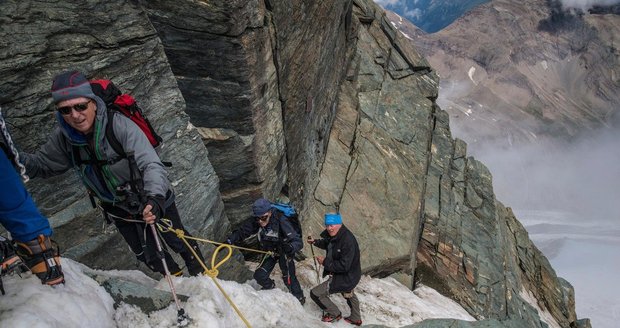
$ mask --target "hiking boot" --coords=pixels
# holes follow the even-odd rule
[[[294,260],[298,262],[300,262],[306,259],[308,257],[301,251],[297,251],[294,255]]]
[[[276,286],[275,282],[271,279],[270,280],[270,284],[266,286],[262,286],[262,290],[270,290],[275,288]]]
[[[59,251],[57,246],[48,236],[40,235],[37,238],[25,243],[17,242],[17,253],[22,259],[33,274],[34,274],[40,279],[43,284],[54,285],[64,283],[64,275],[61,268]]]
[[[4,238],[0,235],[0,274],[5,274],[11,272],[20,266],[22,263],[21,259],[15,254],[15,249],[11,241]]]
[[[344,320],[348,323],[356,326],[361,326],[362,324],[362,320],[355,320],[355,321],[350,319],[350,317],[346,317]]]
[[[323,315],[321,320],[324,322],[326,322],[333,323],[338,321],[342,318],[340,314],[336,316],[330,315],[332,314],[326,313],[328,314]]]
[[[197,260],[193,255],[191,260],[189,260],[185,261],[186,267],[190,276],[197,276],[203,273],[204,271],[203,267],[202,266],[198,260]]]
[[[303,295],[302,297],[298,298],[298,301],[301,303],[302,307],[305,303],[306,299]]]

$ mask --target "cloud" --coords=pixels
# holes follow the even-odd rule
[[[524,210],[555,210],[577,214],[593,222],[617,222],[620,217],[620,208],[617,204],[620,194],[618,183],[620,179],[620,148],[617,143],[620,138],[620,129],[603,129],[577,141],[569,143],[556,140],[542,141],[538,143],[504,148],[494,144],[478,145],[476,149],[468,148],[469,152],[489,167],[493,177],[493,183],[497,198],[507,206]]]
[[[406,10],[408,11],[404,12],[404,16],[411,19],[416,20],[420,19],[422,15],[422,10],[416,8],[413,10]]]
[[[563,4],[564,8],[576,8],[581,9],[584,11],[596,5],[601,5],[606,6],[620,3],[620,0],[561,0],[562,4]]]
[[[394,6],[394,5],[398,4],[401,0],[375,0],[374,2],[385,8],[385,6],[390,5]]]

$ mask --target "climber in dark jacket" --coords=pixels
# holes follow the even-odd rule
[[[93,93],[90,83],[83,74],[77,71],[68,71],[55,77],[52,86],[52,94],[57,110],[56,116],[59,125],[52,133],[45,144],[34,154],[23,153],[28,175],[32,177],[48,177],[61,174],[72,168],[77,172],[90,195],[99,199],[99,205],[113,222],[139,260],[145,263],[151,270],[165,274],[162,262],[158,257],[154,236],[146,226],[164,218],[170,221],[173,228],[184,230],[186,235],[190,236],[183,226],[175,202],[175,196],[167,177],[167,173],[158,155],[141,129],[127,117],[118,113],[108,116],[106,105],[102,99]],[[203,271],[202,267],[195,256],[173,232],[161,234],[167,245],[182,256],[190,275],[197,275]],[[134,163],[129,161],[129,157],[115,151],[105,133],[109,123],[125,154],[133,153]],[[164,255],[170,272],[175,275],[181,275],[183,271],[166,250]],[[190,245],[200,258],[202,256],[195,240],[189,240]]]
[[[9,160],[4,151],[0,151],[0,222],[10,233],[17,246],[17,253],[24,261],[28,267],[44,284],[53,285],[64,283],[64,276],[61,268],[58,248],[53,246],[50,238],[52,231],[47,218],[40,213]],[[0,236],[0,273],[7,272],[18,265],[19,260],[10,242]]]
[[[309,235],[307,242],[320,248],[326,250],[326,256],[315,256],[319,264],[324,267],[323,276],[330,276],[327,280],[312,289],[310,295],[312,299],[325,313],[321,319],[325,322],[336,322],[342,317],[341,310],[329,299],[329,294],[341,293],[346,300],[351,312],[350,316],[344,319],[349,323],[358,326],[362,324],[359,302],[354,290],[361,278],[360,250],[356,238],[348,228],[342,224],[341,214],[329,213],[325,215],[325,229],[321,234],[321,239],[314,239]]]
[[[270,251],[274,252],[274,256],[266,255],[261,264],[254,273],[254,279],[261,285],[263,289],[273,289],[276,283],[269,277],[277,262],[281,270],[283,280],[290,292],[299,300],[302,305],[305,303],[305,298],[298,280],[297,281],[294,259],[294,254],[302,248],[303,244],[299,235],[288,220],[281,211],[273,207],[271,202],[262,197],[254,202],[252,208],[253,212],[253,216],[247,219],[241,227],[233,232],[228,238],[226,242],[230,244],[234,244],[254,234],[258,233],[258,239],[262,249],[266,251]]]

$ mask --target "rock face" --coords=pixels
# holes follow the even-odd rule
[[[329,128],[335,109],[335,97],[344,71],[332,68],[345,66],[346,35],[350,22],[350,0],[340,4],[307,2],[305,10],[298,10],[302,0],[293,5],[276,1],[214,1],[209,4],[161,1],[142,2],[160,34],[179,84],[188,104],[188,112],[193,123],[200,128],[216,170],[222,179],[221,190],[229,216],[233,222],[239,222],[247,216],[251,202],[261,195],[274,199],[283,189],[294,200],[305,200],[325,149]],[[169,13],[182,13],[185,18],[181,20]],[[317,48],[328,49],[318,53]]]
[[[0,32],[4,45],[0,51],[0,104],[16,143],[25,151],[35,151],[55,126],[54,109],[49,89],[54,75],[71,68],[82,70],[88,75],[112,78],[119,87],[135,96],[165,142],[160,152],[161,158],[173,162],[169,178],[175,187],[178,206],[187,228],[196,234],[213,238],[223,238],[229,227],[219,191],[218,180],[196,129],[190,124],[184,111],[185,103],[169,65],[158,35],[141,6],[121,1],[104,2],[89,1],[78,4],[65,3],[51,4],[38,2],[4,1],[2,5],[2,28]],[[75,259],[88,265],[100,268],[134,268],[136,261],[118,234],[104,234],[100,228],[103,220],[97,218],[76,175],[70,172],[54,178],[33,181],[27,185],[40,208],[49,216],[62,249],[76,255]]]
[[[437,77],[430,69],[427,63],[399,33],[395,33],[380,9],[363,2],[356,2],[354,7],[355,49],[354,57],[349,64],[346,79],[341,83],[337,114],[331,132],[325,160],[313,196],[314,201],[309,203],[306,217],[313,220],[306,223],[309,233],[318,234],[322,229],[322,214],[337,209],[344,215],[346,225],[355,232],[360,240],[363,266],[374,273],[387,275],[403,269],[409,273],[415,265],[415,255],[419,233],[423,193],[434,110],[433,101],[437,96]]]
[[[494,198],[489,171],[479,162],[467,155],[465,142],[451,138],[447,113],[438,107],[438,74],[401,33],[394,29],[383,11],[370,0],[338,1],[144,1],[137,3],[89,1],[81,5],[46,6],[37,2],[3,2],[2,40],[16,46],[0,50],[0,105],[5,109],[19,146],[30,151],[42,142],[53,124],[48,89],[51,75],[67,67],[76,67],[97,75],[111,76],[140,100],[166,141],[161,157],[175,162],[170,176],[177,189],[179,207],[190,229],[200,235],[220,240],[248,214],[251,201],[262,195],[272,198],[285,193],[300,210],[305,234],[317,235],[323,228],[322,215],[328,211],[341,211],[346,225],[355,233],[361,246],[363,271],[374,276],[405,275],[413,282],[415,276],[459,301],[474,317],[497,320],[509,328],[514,321],[525,327],[566,327],[575,321],[573,288],[557,276],[510,211]],[[72,257],[95,267],[129,267],[131,260],[116,234],[102,235],[94,228],[98,221],[72,175],[67,174],[54,181],[35,181],[28,186],[57,227],[56,235]],[[245,281],[242,265],[232,263],[230,277]],[[93,15],[110,5],[116,15]],[[32,40],[19,31],[35,30],[39,33]]]
[[[283,112],[273,48],[275,47],[275,33],[263,1],[211,1],[207,3],[184,1],[142,1],[154,26],[160,34],[171,66],[187,104],[187,112],[193,124],[198,127],[210,154],[210,158],[221,181],[220,189],[228,215],[233,223],[238,223],[248,215],[252,201],[264,194],[270,197],[278,195],[287,181],[288,163],[285,151],[285,136],[282,117]]]
[[[418,33],[404,22],[398,25],[412,40],[442,78],[440,105],[450,113],[456,127],[476,142],[497,141],[506,146],[524,142],[535,142],[544,138],[571,138],[603,126],[609,126],[620,107],[620,73],[618,69],[620,61],[614,35],[620,33],[620,16],[609,11],[593,11],[598,14],[585,14],[563,9],[561,1],[519,1],[493,0],[472,10],[441,31],[432,34]],[[392,21],[399,22],[399,17],[391,16]]]

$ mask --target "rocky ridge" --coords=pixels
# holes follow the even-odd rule
[[[409,36],[442,78],[440,105],[449,112],[461,134],[471,136],[471,142],[481,143],[494,141],[503,146],[540,141],[546,139],[573,139],[596,129],[613,125],[620,107],[620,98],[616,92],[620,87],[618,67],[620,59],[615,41],[620,29],[620,17],[611,10],[600,10],[589,14],[578,11],[564,9],[560,1],[547,1],[531,0],[518,2],[494,0],[472,10],[441,31],[431,34],[424,33],[393,14],[389,17],[401,30]]]

